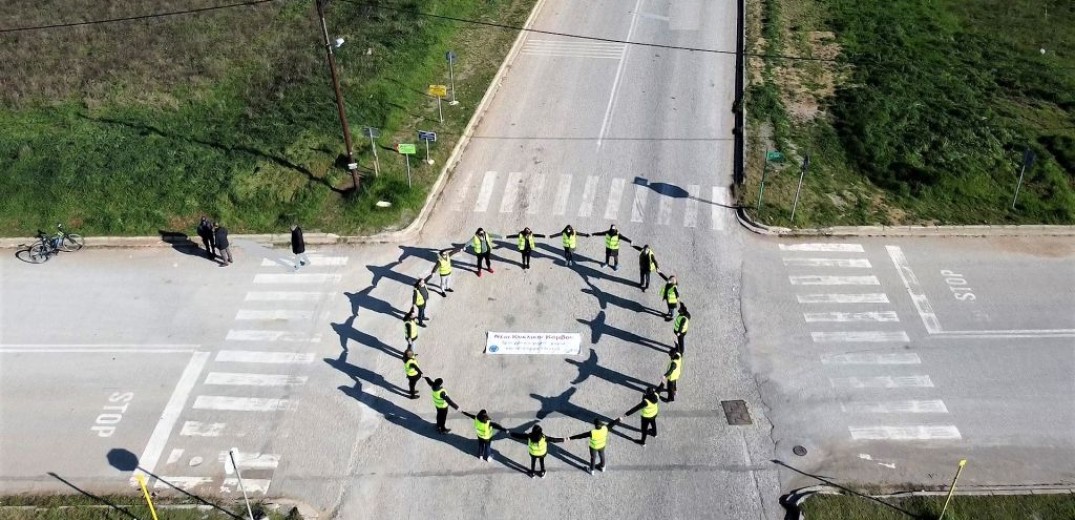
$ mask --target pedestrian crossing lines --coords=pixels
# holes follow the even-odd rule
[[[803,307],[802,316],[813,344],[822,351],[820,361],[828,374],[827,382],[839,401],[840,410],[848,417],[848,433],[854,441],[952,441],[961,439],[957,426],[942,423],[950,411],[941,399],[916,399],[923,393],[936,392],[935,381],[921,370],[922,360],[917,353],[893,350],[910,343],[910,336],[902,329],[898,312],[885,307],[892,304],[887,293],[877,291],[883,287],[881,279],[870,271],[874,268],[862,244],[844,243],[797,243],[778,245],[789,286],[795,289],[795,301]],[[939,418],[942,424],[932,423]]]
[[[725,230],[734,219],[734,205],[729,188],[717,186],[704,190],[702,186],[694,184],[680,188],[661,183],[650,183],[642,179],[629,180],[625,177],[605,178],[593,175],[585,175],[487,171],[481,176],[473,172],[464,173],[458,191],[449,198],[451,210],[457,212],[487,213],[565,216],[586,219],[598,218],[609,221],[628,220],[633,223],[651,222],[661,226],[680,226],[688,228],[698,228],[702,219],[701,205],[710,206],[710,222],[712,230]],[[265,278],[259,283],[288,283],[283,280]],[[481,183],[475,190],[471,183],[480,177]]]
[[[622,43],[575,40],[552,40],[528,38],[524,43],[521,53],[525,55],[557,57],[591,58],[596,59],[621,59],[626,49],[626,44]]]

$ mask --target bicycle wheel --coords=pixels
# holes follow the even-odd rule
[[[63,239],[60,246],[60,251],[70,252],[77,251],[84,247],[84,239],[80,234],[69,233],[64,235]]]
[[[37,264],[43,263],[47,261],[51,258],[51,254],[50,250],[40,243],[36,243],[30,247],[28,256],[31,262]]]

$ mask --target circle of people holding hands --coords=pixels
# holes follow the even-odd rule
[[[618,271],[620,246],[626,242],[639,252],[639,288],[644,292],[649,288],[651,273],[657,273],[665,282],[659,295],[668,308],[663,319],[672,322],[674,345],[669,352],[669,363],[659,385],[649,387],[644,391],[640,402],[611,422],[595,417],[592,429],[567,437],[554,437],[545,434],[540,425],[535,425],[527,432],[513,432],[494,421],[484,408],[476,413],[462,411],[463,415],[472,419],[477,441],[477,457],[488,462],[492,454],[491,444],[498,431],[507,433],[510,437],[527,443],[530,460],[529,476],[545,478],[545,461],[549,443],[587,439],[590,457],[588,470],[591,475],[606,468],[605,451],[610,430],[621,424],[624,418],[638,412],[641,417],[641,438],[635,441],[644,447],[648,438],[657,436],[657,419],[661,401],[674,402],[682,367],[686,336],[691,316],[682,300],[675,275],[667,275],[661,271],[654,252],[648,245],[637,246],[613,224],[606,230],[589,233],[578,233],[570,224],[556,234],[535,234],[527,227],[517,233],[504,236],[490,234],[480,227],[467,245],[439,250],[432,272],[414,283],[410,310],[404,316],[404,337],[407,347],[403,355],[404,372],[407,378],[410,399],[418,399],[417,383],[424,378],[431,389],[431,397],[436,413],[436,431],[444,435],[452,430],[445,426],[449,408],[460,410],[447,392],[443,379],[424,377],[415,351],[420,329],[426,326],[426,305],[429,299],[427,281],[435,275],[439,276],[440,295],[446,297],[452,292],[453,256],[469,246],[476,258],[477,275],[481,278],[483,269],[493,274],[491,252],[495,244],[492,239],[515,239],[523,270],[528,270],[536,238],[561,238],[564,266],[576,266],[575,253],[579,237],[604,237],[605,257],[603,265]]]

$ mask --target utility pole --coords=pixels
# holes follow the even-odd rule
[[[352,142],[349,125],[346,117],[345,108],[337,72],[334,56],[325,18],[324,9],[329,0],[315,0],[321,27],[335,94],[338,113],[344,136],[348,163],[347,167],[352,176],[355,193],[357,194],[359,187],[359,177],[357,169],[357,164],[354,159]]]

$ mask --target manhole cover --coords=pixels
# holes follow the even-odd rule
[[[800,456],[805,456],[807,453],[807,449],[801,445],[797,445],[793,447],[792,451],[795,455]]]
[[[725,401],[720,401],[729,425],[751,425],[752,421],[744,400],[729,400]]]

